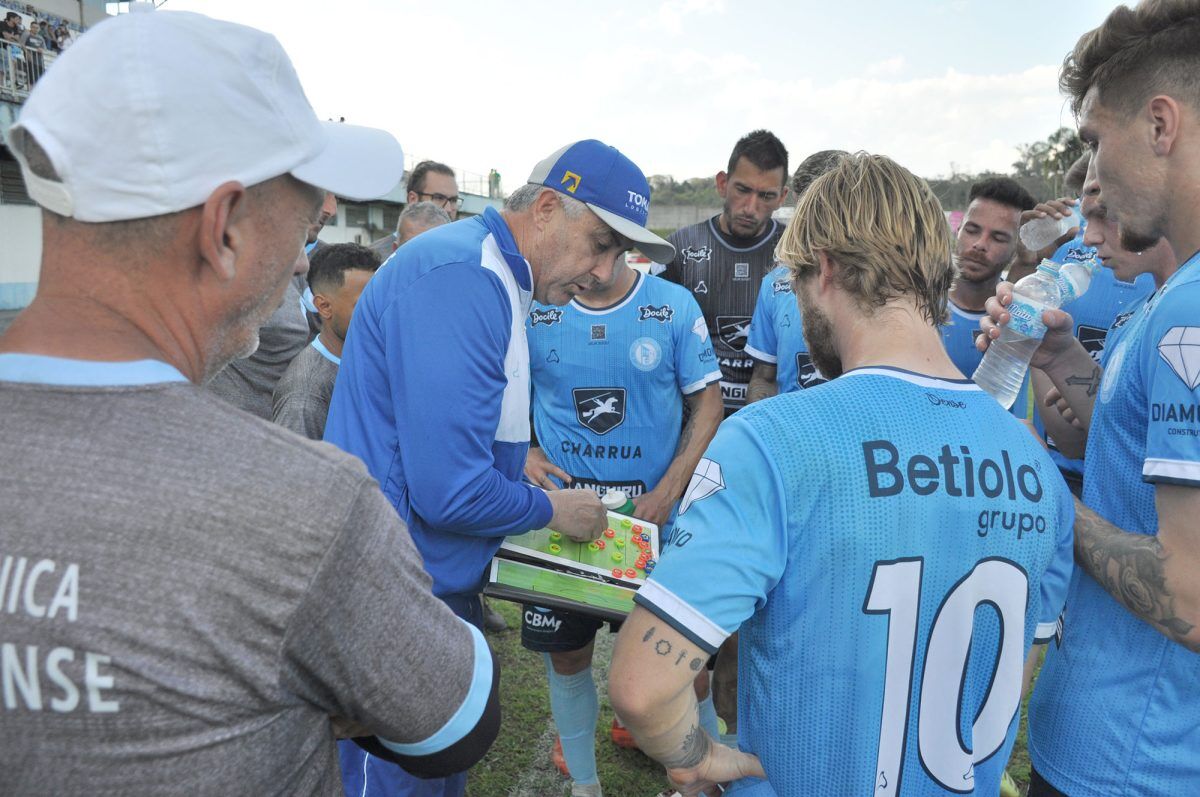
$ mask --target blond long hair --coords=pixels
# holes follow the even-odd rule
[[[945,317],[949,290],[954,274],[952,259],[952,233],[939,201],[925,182],[885,156],[860,153],[843,157],[835,167],[814,181],[801,198],[775,253],[778,260],[788,267],[795,282],[809,278],[817,272],[817,252],[824,251],[836,264],[839,283],[868,315],[894,298],[909,297],[931,325],[940,324]]]

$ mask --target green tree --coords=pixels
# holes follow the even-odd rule
[[[1013,165],[1016,178],[1035,183],[1039,181],[1041,190],[1032,192],[1040,198],[1057,197],[1063,194],[1063,177],[1072,164],[1084,153],[1084,146],[1074,129],[1062,127],[1043,140],[1017,146],[1019,157]]]

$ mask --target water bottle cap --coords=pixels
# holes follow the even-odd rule
[[[615,510],[623,506],[628,499],[624,492],[617,490],[611,490],[603,495],[601,499],[603,505],[606,509]]]

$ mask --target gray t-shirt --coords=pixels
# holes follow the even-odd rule
[[[273,400],[272,421],[310,439],[318,440],[322,439],[339,365],[334,362],[314,345],[310,344],[294,358],[275,388]]]
[[[259,345],[256,351],[248,357],[232,361],[212,378],[207,388],[241,409],[266,420],[272,418],[272,396],[277,383],[294,357],[310,342],[312,335],[307,317],[301,304],[304,277],[298,276],[289,283],[280,306],[259,330]]]
[[[338,759],[329,716],[345,717],[399,743],[420,742],[446,724],[479,678],[477,637],[430,593],[430,581],[405,527],[357,459],[244,414],[186,381],[129,387],[67,387],[0,381],[0,506],[4,506],[0,538],[0,790],[5,794],[341,795]]]

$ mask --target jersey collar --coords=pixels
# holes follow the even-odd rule
[[[883,376],[911,383],[922,387],[961,391],[982,391],[971,379],[949,379],[930,376],[890,366],[867,366],[854,369],[843,374],[839,379],[860,376]]]
[[[489,205],[481,216],[482,222],[495,238],[497,245],[513,275],[520,289],[530,293],[533,289],[533,277],[531,267],[527,260],[519,250],[508,226],[501,214]]]
[[[0,353],[0,381],[60,386],[104,387],[123,387],[189,381],[178,369],[160,360],[114,361],[89,361],[21,353]]]

